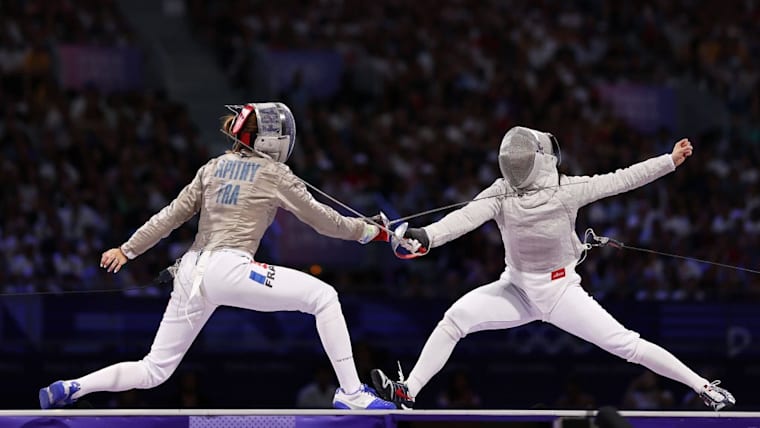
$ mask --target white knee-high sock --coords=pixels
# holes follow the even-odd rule
[[[351,394],[359,390],[361,385],[354,361],[349,334],[339,301],[337,299],[315,314],[317,328],[322,344],[334,370],[341,388],[347,393]]]
[[[449,324],[444,320],[439,323],[426,342],[416,364],[409,375],[407,383],[408,392],[412,397],[416,397],[423,387],[429,382],[431,378],[441,370],[449,358],[455,346],[463,336],[455,326]]]
[[[80,386],[80,390],[73,395],[73,398],[78,398],[93,392],[99,392],[103,391],[114,392],[124,391],[137,388],[144,389],[153,387],[155,382],[151,382],[151,376],[145,364],[141,361],[136,361],[132,362],[124,362],[112,365],[91,373],[73,381],[78,382]]]
[[[682,383],[690,387],[699,393],[709,381],[700,376],[669,352],[661,347],[643,339],[639,339],[635,355],[630,361],[643,365],[655,373]]]

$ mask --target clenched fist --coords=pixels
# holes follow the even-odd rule
[[[684,138],[676,143],[671,156],[676,167],[677,167],[683,163],[687,157],[691,156],[693,151],[693,147],[689,140]]]

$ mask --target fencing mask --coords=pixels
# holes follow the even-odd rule
[[[243,105],[225,105],[226,108],[236,114],[229,131],[240,143],[249,148],[267,155],[277,162],[285,162],[291,154],[295,143],[296,131],[294,116],[290,110],[285,104],[277,102],[267,103],[250,103]],[[256,133],[243,131],[244,125],[250,114],[254,112],[257,123],[257,129]]]
[[[525,188],[534,182],[539,170],[539,164],[537,160],[539,156],[552,156],[558,166],[561,161],[561,156],[558,143],[552,134],[518,126],[510,129],[504,136],[500,147],[498,159],[501,173],[513,188]]]

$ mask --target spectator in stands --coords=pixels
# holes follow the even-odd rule
[[[472,387],[467,373],[463,370],[456,370],[449,374],[448,386],[438,395],[437,402],[437,407],[445,409],[477,409],[482,407],[482,402],[480,396]]]
[[[328,366],[324,365],[319,365],[314,372],[313,379],[305,385],[297,392],[296,407],[301,408],[324,409],[328,409],[332,408],[332,401],[336,387],[333,375]]]
[[[664,388],[660,384],[660,378],[651,371],[646,370],[632,380],[627,389],[623,400],[622,407],[627,409],[642,410],[659,410],[672,408],[674,404],[674,400],[672,392]]]
[[[583,389],[578,376],[572,373],[565,381],[563,385],[563,391],[556,401],[555,408],[562,409],[574,409],[593,410],[597,408],[595,399],[593,395]]]
[[[498,135],[517,122],[557,132],[568,153],[583,153],[577,145],[607,142],[604,156],[568,158],[567,170],[611,170],[632,163],[637,152],[662,152],[682,125],[651,109],[616,103],[609,87],[680,88],[687,94],[710,93],[713,112],[690,122],[689,136],[704,149],[691,173],[678,178],[665,190],[647,189],[631,199],[606,201],[579,218],[578,227],[592,226],[623,241],[727,263],[732,253],[744,255],[734,262],[749,266],[760,236],[744,219],[750,208],[744,201],[756,198],[758,151],[760,112],[760,54],[760,31],[755,23],[760,17],[760,9],[753,3],[706,2],[696,11],[681,0],[666,5],[648,4],[640,8],[611,0],[538,6],[532,2],[483,1],[475,5],[452,2],[419,1],[410,3],[378,2],[367,5],[331,3],[308,6],[289,0],[264,12],[247,1],[233,7],[208,0],[186,0],[191,23],[222,58],[239,58],[238,63],[271,65],[273,60],[265,52],[330,50],[342,54],[343,77],[326,104],[297,72],[269,91],[281,91],[285,98],[307,100],[298,120],[305,124],[303,156],[294,163],[295,170],[316,183],[336,190],[335,196],[350,201],[356,192],[374,192],[387,200],[400,212],[408,213],[469,199],[493,174],[488,157],[493,135]],[[682,265],[676,260],[662,258],[655,263],[646,255],[629,252],[599,251],[589,256],[610,267],[613,257],[623,258],[632,269],[654,275],[654,285],[632,277],[630,286],[641,300],[702,299],[716,296],[713,289],[692,290],[694,282],[717,269],[713,267]],[[459,295],[479,282],[470,270],[492,277],[499,269],[462,262],[430,274],[431,284],[457,278],[458,286],[446,292]],[[358,164],[343,154],[358,151],[388,162],[375,162],[361,182],[386,183],[386,188],[356,187],[354,167]],[[445,250],[447,260],[488,260],[481,254],[494,248],[462,242]],[[628,299],[632,292],[609,291],[609,279],[617,273],[608,268],[607,282],[591,283],[589,291],[604,299]],[[746,223],[746,239],[734,241],[726,231]],[[299,9],[296,26],[279,26],[294,8]],[[587,262],[581,273],[591,277],[595,264]],[[667,213],[660,207],[666,198],[675,209]],[[639,119],[648,114],[651,126],[641,126]],[[487,230],[471,237],[487,242]],[[743,171],[741,177],[729,177],[732,171]],[[419,192],[437,186],[442,192]],[[630,41],[629,34],[643,35]]]

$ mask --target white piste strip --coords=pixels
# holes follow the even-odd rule
[[[427,416],[478,417],[518,416],[523,417],[537,416],[546,417],[572,417],[579,418],[595,416],[596,411],[570,410],[393,410],[389,411],[381,410],[347,410],[315,409],[56,409],[52,410],[0,410],[0,416],[59,417],[118,416],[281,416],[328,416],[351,415],[395,415],[423,419]],[[619,411],[623,417],[672,418],[760,418],[760,412],[742,412],[684,411]]]

